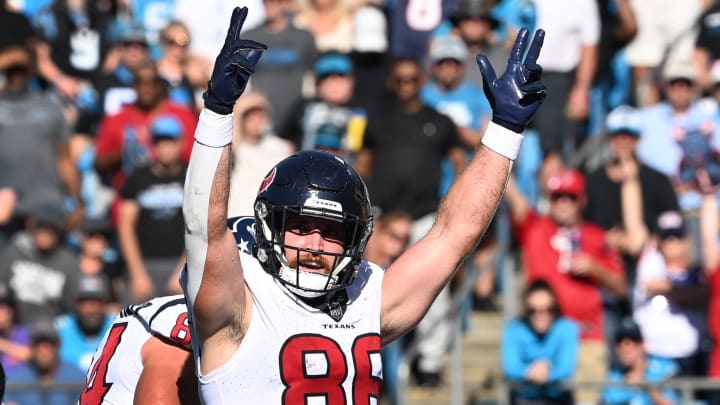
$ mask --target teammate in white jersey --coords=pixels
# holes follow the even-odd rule
[[[361,258],[373,225],[366,185],[350,165],[331,154],[314,151],[301,152],[279,162],[261,183],[254,207],[256,245],[245,254],[226,225],[234,102],[242,93],[266,46],[239,37],[248,8],[234,9],[226,41],[215,62],[197,129],[185,186],[184,211],[188,273],[183,286],[192,320],[193,343],[202,401],[207,404],[357,404],[378,403],[382,374],[379,352],[381,345],[401,336],[417,324],[434,299],[482,235],[495,212],[522,140],[523,130],[545,97],[545,88],[540,79],[542,69],[536,63],[545,33],[539,29],[528,49],[529,32],[521,29],[504,74],[499,79],[485,56],[478,55],[478,64],[485,80],[485,92],[493,108],[493,118],[474,157],[442,202],[430,233],[400,256],[385,272]]]
[[[86,385],[80,397],[79,405],[172,404],[199,404],[196,377],[190,349],[191,345],[187,309],[184,297],[180,295],[154,298],[142,304],[125,307],[116,318],[112,326],[99,345],[88,371]]]

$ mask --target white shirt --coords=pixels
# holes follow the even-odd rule
[[[600,30],[600,21],[596,2],[592,0],[534,0],[537,18],[537,27],[546,30],[544,42],[538,61],[545,71],[556,72],[568,72],[574,69],[580,60],[582,46],[595,45],[599,42]]]
[[[636,283],[633,293],[633,317],[638,324],[642,332],[646,349],[649,354],[671,358],[685,357],[695,352],[698,346],[698,331],[690,322],[686,314],[673,308],[671,303],[664,295],[651,295],[643,286],[649,280],[668,279],[668,273],[663,256],[657,249],[650,247],[643,252],[638,262]]]

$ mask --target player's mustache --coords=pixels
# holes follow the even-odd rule
[[[311,263],[322,266],[322,267],[328,274],[332,268],[332,264],[330,260],[325,256],[311,253],[307,252],[300,252],[297,254],[293,255],[288,259],[288,263],[290,267],[295,269],[299,268],[299,265],[303,264],[307,265],[307,264]]]

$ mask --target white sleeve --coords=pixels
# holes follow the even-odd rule
[[[597,2],[593,0],[582,0],[579,5],[583,10],[577,15],[582,16],[582,24],[580,24],[581,33],[580,34],[581,38],[580,39],[582,45],[598,45],[600,38],[600,20]]]
[[[224,147],[231,143],[232,139],[233,115],[220,115],[204,108],[200,115],[195,134],[195,140],[185,181],[183,207],[185,226],[185,244],[187,255],[187,276],[184,288],[189,308],[193,308],[193,303],[199,289],[203,274],[208,246],[208,217],[210,194],[216,172]]]

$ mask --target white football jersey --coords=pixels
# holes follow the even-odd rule
[[[258,261],[251,255],[240,253],[245,279],[253,298],[254,306],[248,330],[235,354],[223,365],[199,377],[201,397],[206,405],[235,404],[378,404],[382,380],[380,317],[381,291],[383,269],[364,261],[353,284],[347,288],[347,304],[341,317],[336,321],[342,311],[338,307],[322,310],[309,306],[281,285],[261,267]],[[195,358],[199,365],[198,350]]]
[[[87,375],[86,386],[80,397],[79,405],[123,405],[133,403],[136,385],[143,370],[141,352],[144,345],[153,335],[167,342],[190,350],[190,336],[186,305],[183,294],[156,298],[141,304],[125,307],[119,314],[99,345],[95,353]]]

